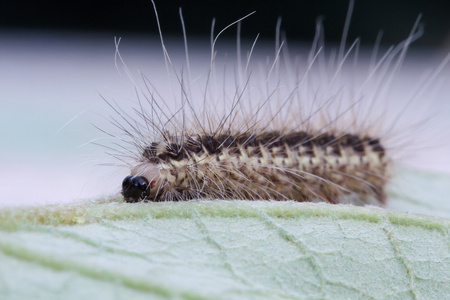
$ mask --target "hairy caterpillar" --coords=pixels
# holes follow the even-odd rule
[[[229,25],[211,39],[211,58],[205,81],[191,79],[187,43],[185,39],[187,70],[177,72],[166,49],[159,24],[161,42],[168,71],[173,72],[179,93],[178,103],[168,104],[165,99],[158,99],[158,91],[144,78],[146,89],[141,94],[147,101],[140,101],[136,117],[131,117],[113,107],[124,120],[116,123],[124,132],[134,150],[116,155],[125,160],[131,172],[122,182],[122,193],[126,202],[151,201],[177,201],[197,198],[290,200],[303,201],[350,202],[356,204],[385,204],[384,187],[390,179],[395,153],[388,134],[394,135],[392,125],[384,123],[384,110],[377,111],[376,104],[389,94],[389,87],[403,61],[410,44],[423,33],[417,21],[406,40],[395,47],[390,48],[366,67],[366,73],[351,84],[341,82],[342,74],[358,64],[359,43],[358,39],[346,50],[346,34],[353,3],[351,3],[340,49],[328,57],[324,54],[321,23],[317,24],[317,34],[303,69],[292,63],[284,42],[277,37],[276,57],[264,66],[260,77],[253,72],[252,57],[257,39],[253,43],[243,64],[240,55],[240,42],[238,38],[237,62],[231,75],[224,65],[220,72],[215,45],[221,33],[232,25],[239,24],[247,16]],[[192,90],[195,83],[200,86],[202,100],[194,99]],[[378,46],[375,46],[373,57],[377,57]],[[426,81],[419,89],[418,93],[427,86]]]

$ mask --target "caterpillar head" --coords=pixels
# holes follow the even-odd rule
[[[133,203],[131,202],[136,202],[147,199],[149,196],[151,187],[149,181],[145,177],[141,176],[137,176],[129,175],[123,180],[122,185],[122,194],[124,197],[126,202]]]
[[[122,193],[126,202],[130,203],[144,201],[160,201],[162,194],[170,189],[167,176],[161,176],[161,172],[165,168],[160,164],[163,162],[172,162],[172,166],[177,161],[186,157],[180,142],[181,138],[176,136],[170,136],[170,142],[165,141],[153,142],[144,148],[140,158],[137,162],[131,169],[131,174],[124,179],[122,183]],[[162,172],[165,174],[168,172]]]
[[[131,174],[124,179],[122,183],[122,194],[126,202],[131,203],[143,201],[151,201],[155,198],[160,186],[159,171],[156,165],[152,166],[147,163],[138,165],[131,170]]]

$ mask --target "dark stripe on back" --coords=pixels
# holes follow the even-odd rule
[[[315,136],[310,135],[303,131],[295,132],[279,137],[280,133],[275,131],[257,135],[246,133],[235,136],[224,134],[215,136],[205,135],[190,136],[183,145],[175,143],[167,145],[164,152],[157,153],[158,143],[153,143],[143,151],[143,157],[153,162],[160,160],[168,162],[171,160],[183,160],[194,154],[199,156],[203,155],[206,150],[208,154],[215,155],[220,155],[225,148],[230,155],[241,156],[241,148],[250,148],[247,153],[252,156],[261,157],[262,155],[261,146],[270,151],[276,147],[282,147],[284,150],[278,149],[277,153],[283,152],[284,156],[287,156],[286,147],[294,151],[298,151],[299,147],[303,147],[301,155],[314,157],[313,147],[332,147],[332,155],[341,156],[341,149],[348,147],[352,148],[355,152],[361,155],[365,154],[365,145],[367,145],[375,152],[379,152],[384,155],[384,149],[377,138],[360,137],[353,134],[345,134],[338,138],[332,134],[322,134]]]

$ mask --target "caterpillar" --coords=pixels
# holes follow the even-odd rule
[[[346,50],[346,36],[353,3],[351,2],[339,51],[327,58],[324,53],[322,37],[322,24],[318,22],[314,41],[304,68],[300,69],[300,63],[293,64],[284,42],[280,42],[278,23],[275,59],[262,66],[264,76],[255,75],[252,62],[257,36],[248,52],[246,62],[242,64],[239,35],[241,23],[248,15],[231,24],[211,38],[211,60],[203,83],[191,79],[186,34],[181,9],[180,14],[185,40],[187,71],[176,72],[165,45],[155,4],[152,0],[160,35],[161,43],[168,72],[173,71],[180,96],[176,104],[168,104],[165,99],[157,99],[158,91],[144,78],[145,88],[138,97],[140,106],[132,117],[109,104],[121,118],[116,124],[122,130],[133,149],[115,155],[122,160],[126,158],[130,173],[122,182],[122,194],[126,202],[179,201],[202,198],[221,199],[320,201],[331,203],[373,204],[382,205],[386,202],[385,187],[390,181],[395,160],[394,147],[390,145],[387,131],[392,132],[392,124],[385,125],[384,110],[376,111],[376,104],[387,95],[396,73],[403,61],[410,44],[423,33],[418,19],[407,38],[397,46],[389,48],[379,59],[373,59],[363,76],[351,84],[341,82],[342,73],[358,65],[359,39]],[[238,26],[238,51],[235,69],[231,74],[222,66],[222,82],[218,78],[219,68],[215,45],[220,35],[234,25]],[[199,83],[202,99],[196,101],[191,91],[195,83]],[[374,49],[373,57],[377,57],[378,45]],[[125,64],[117,49],[117,57]],[[213,90],[212,85],[221,86]]]
[[[224,134],[210,133],[210,135],[185,136],[186,143],[177,143],[155,142],[143,151],[142,158],[123,182],[123,194],[127,202],[134,202],[139,199],[166,200],[175,200],[199,198],[230,198],[311,201],[316,198],[336,204],[341,194],[356,193],[362,196],[375,196],[380,203],[386,202],[383,188],[387,179],[388,160],[384,156],[384,149],[377,138],[363,137],[346,133],[342,134],[308,132],[274,132],[260,131],[256,133]]]

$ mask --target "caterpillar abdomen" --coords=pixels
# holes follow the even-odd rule
[[[259,131],[255,133],[209,135],[193,135],[181,137],[171,137],[168,133],[166,141],[154,142],[144,149],[140,161],[131,171],[131,175],[124,180],[122,192],[127,202],[148,201],[175,201],[196,198],[288,200],[305,201],[326,201],[332,203],[339,203],[342,196],[356,194],[362,203],[368,203],[371,198],[381,203],[385,202],[384,187],[388,179],[389,161],[386,157],[384,148],[380,143],[379,139],[351,134],[324,133],[297,131],[287,133],[270,131]]]

